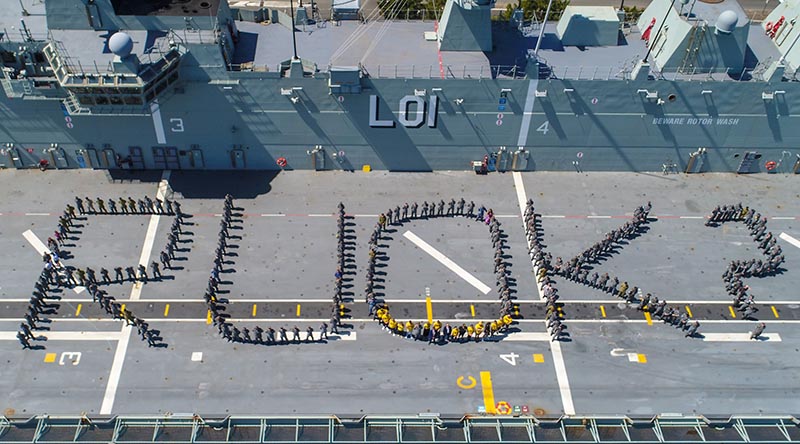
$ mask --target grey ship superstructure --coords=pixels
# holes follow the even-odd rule
[[[707,3],[701,0],[654,0],[635,25],[626,26],[624,15],[612,7],[568,7],[559,22],[539,26],[521,22],[517,13],[509,23],[491,21],[491,0],[448,0],[439,20],[395,21],[363,16],[356,8],[335,10],[333,20],[316,19],[315,11],[300,6],[290,14],[243,1],[197,0],[25,0],[1,11],[3,78],[0,162],[7,167],[34,167],[44,160],[59,168],[187,169],[384,169],[404,171],[462,170],[487,157],[496,170],[582,170],[799,172],[800,134],[797,123],[800,88],[794,74],[800,59],[796,22],[800,0],[785,0],[761,24],[752,24],[735,0]]]

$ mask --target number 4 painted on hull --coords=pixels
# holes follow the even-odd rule
[[[504,354],[500,354],[499,357],[505,361],[513,366],[516,366],[516,360],[520,355],[517,354],[512,352],[513,353]]]
[[[537,132],[541,132],[544,136],[545,135],[549,132],[549,121],[546,121],[540,125],[536,130]]]

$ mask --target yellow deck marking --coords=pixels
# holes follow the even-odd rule
[[[257,313],[257,304],[253,304],[252,311],[252,316],[255,317]]]
[[[606,318],[606,313],[605,309],[603,305],[600,306],[601,316],[604,318]]]
[[[779,318],[779,314],[775,306],[771,306],[771,309],[775,317],[775,318]]]
[[[494,395],[491,377],[491,373],[487,371],[480,372],[480,377],[483,395],[485,409],[487,414],[496,414],[496,410],[494,398]]]
[[[210,310],[207,310],[207,315],[206,322],[207,324],[211,324],[212,322],[212,314]]]
[[[432,323],[433,316],[432,315],[432,302],[430,297],[426,297],[426,304],[427,318],[429,323]]]
[[[121,306],[121,307],[120,311],[123,312],[126,310],[126,304],[123,303]]]
[[[466,378],[469,382],[470,383],[466,384],[463,382],[465,378],[464,376],[459,376],[456,382],[456,383],[460,388],[465,389],[472,389],[476,387],[477,383],[477,381],[471,376],[467,376]]]
[[[47,353],[44,358],[44,362],[47,363],[52,363],[56,361],[56,358],[57,354],[55,353]]]
[[[543,354],[533,354],[533,361],[536,363],[543,363],[545,362]]]
[[[649,312],[645,310],[644,315],[648,325],[652,326],[653,325],[652,318]]]
[[[642,364],[647,363],[647,359],[645,354],[637,354],[637,356],[638,362]]]
[[[729,306],[729,311],[731,315],[731,317],[736,318],[736,314],[733,307],[731,306]]]
[[[687,313],[690,318],[694,317],[693,316],[692,312],[689,306],[687,304],[685,307]]]
[[[296,315],[298,318],[301,314],[301,304],[297,304],[296,311]]]
[[[165,306],[164,313],[163,317],[167,317],[169,313],[170,304],[166,304]]]
[[[472,303],[470,306],[471,314],[471,316],[474,317],[476,316],[475,309],[474,305]]]
[[[75,314],[76,317],[79,316],[82,308],[82,304],[79,303],[77,306]]]

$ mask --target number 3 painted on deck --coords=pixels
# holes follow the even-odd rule
[[[548,133],[549,129],[549,121],[545,121],[544,123],[539,126],[536,130],[537,132],[541,132],[545,135]]]
[[[172,132],[184,132],[184,126],[182,118],[170,118],[171,128],[170,128]]]

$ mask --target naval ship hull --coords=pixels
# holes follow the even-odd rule
[[[187,82],[155,106],[150,114],[112,115],[68,115],[58,101],[25,100],[2,98],[3,116],[0,135],[17,147],[16,153],[6,153],[2,161],[9,167],[34,167],[45,157],[57,168],[117,168],[116,154],[122,168],[145,169],[280,169],[276,159],[285,157],[288,169],[360,169],[364,166],[397,171],[465,170],[475,161],[506,148],[496,164],[499,170],[536,170],[659,171],[671,161],[680,172],[686,169],[691,154],[703,147],[707,149],[702,171],[735,171],[747,150],[762,153],[761,170],[767,161],[779,162],[791,169],[800,139],[796,118],[798,87],[795,83],[768,84],[748,82],[537,80],[362,79],[363,91],[358,94],[330,94],[326,79],[276,79],[231,75],[229,83]],[[436,122],[408,128],[398,123],[398,103],[406,95],[440,88]],[[675,100],[661,105],[647,101],[639,91],[656,88],[661,95]],[[301,100],[295,103],[280,95],[280,90],[302,87]],[[765,88],[786,90],[778,101],[761,100]],[[382,121],[392,121],[394,127],[370,127],[371,113]],[[507,103],[498,107],[498,91],[507,90]],[[377,114],[370,104],[371,95],[378,96]],[[308,154],[317,145],[323,148],[315,157]],[[46,150],[55,142],[58,150]]]

